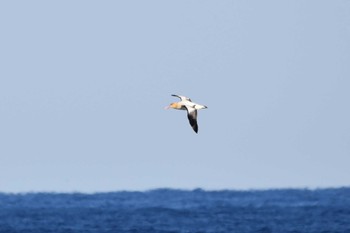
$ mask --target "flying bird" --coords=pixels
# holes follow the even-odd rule
[[[191,126],[196,133],[198,133],[197,114],[197,110],[204,109],[208,108],[207,107],[207,106],[202,105],[192,102],[190,98],[184,96],[178,95],[173,94],[172,96],[180,98],[181,101],[172,103],[164,109],[174,108],[172,109],[182,110],[186,110],[188,119]]]

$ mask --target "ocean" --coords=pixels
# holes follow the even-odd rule
[[[114,232],[129,233],[218,233],[222,232],[239,233],[257,232],[264,233],[276,232],[281,233],[350,233],[350,187],[343,188],[323,189],[289,189],[238,191],[232,190],[208,191],[197,189],[191,191],[167,189],[159,189],[142,192],[133,192],[125,191],[88,194],[80,193],[22,193],[18,194],[0,193],[0,232],[13,233],[17,232],[36,233],[70,233],[74,232],[89,233],[110,233]]]

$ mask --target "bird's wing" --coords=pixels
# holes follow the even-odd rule
[[[181,101],[186,101],[184,100],[191,101],[191,99],[187,97],[179,95],[172,94],[172,96],[177,97],[181,99]]]
[[[186,105],[187,113],[188,113],[187,116],[190,124],[193,129],[197,134],[198,132],[197,115],[197,110],[194,108],[187,106]]]

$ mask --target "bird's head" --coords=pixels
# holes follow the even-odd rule
[[[171,103],[171,104],[165,107],[165,109],[173,108],[174,109],[178,109],[179,108],[179,104],[177,103]]]

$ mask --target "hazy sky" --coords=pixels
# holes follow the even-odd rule
[[[164,187],[174,188],[235,189],[301,187],[333,187],[350,185],[350,0],[270,1],[253,0],[191,1],[35,1],[1,1],[0,6],[0,191],[10,192],[37,191],[80,191],[84,192],[126,190],[142,190]],[[199,135],[195,134],[189,125],[184,111],[164,110],[165,105],[178,100],[170,94],[183,94],[208,107],[198,113]]]

